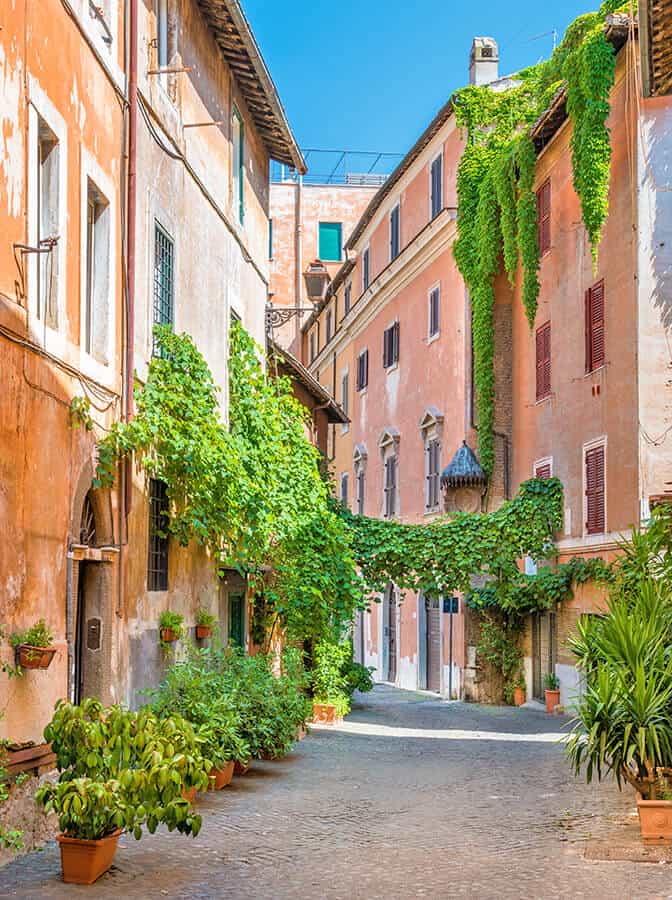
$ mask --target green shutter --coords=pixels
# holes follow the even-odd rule
[[[341,223],[319,222],[319,258],[324,261],[340,261],[342,252],[342,227]]]

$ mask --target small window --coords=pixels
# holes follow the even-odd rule
[[[360,516],[364,514],[365,496],[365,472],[361,463],[358,469],[356,478],[357,488],[357,512]]]
[[[148,591],[164,591],[168,589],[168,572],[169,540],[167,531],[169,506],[166,483],[160,480],[151,478],[149,482],[149,539],[148,562]]]
[[[551,392],[551,323],[547,322],[536,330],[536,400],[539,401],[549,396]]]
[[[232,198],[234,209],[237,209],[238,220],[242,224],[244,219],[244,125],[240,113],[234,108],[232,120],[232,140],[233,144],[232,165]]]
[[[271,217],[269,220],[269,247],[268,252],[269,256],[269,260],[273,260],[273,220]]]
[[[546,460],[535,465],[534,475],[536,479],[547,480],[552,477],[552,464],[550,460]]]
[[[390,368],[398,362],[399,356],[399,323],[398,321],[384,331],[383,364],[384,368]]]
[[[425,450],[426,454],[426,497],[425,499],[427,511],[432,511],[439,508],[440,498],[440,463],[441,447],[439,439],[432,439],[427,442]]]
[[[547,179],[537,192],[537,208],[538,238],[540,253],[542,256],[551,249],[551,186],[550,179]]]
[[[599,534],[604,533],[606,528],[605,501],[605,448],[603,444],[585,451],[585,485],[586,507],[586,534]]]
[[[342,376],[341,381],[341,405],[342,409],[347,416],[349,413],[349,373],[345,372]]]
[[[429,326],[428,330],[429,338],[432,338],[439,334],[440,326],[440,288],[436,287],[430,291],[429,298]]]
[[[109,270],[110,248],[110,226],[109,203],[91,180],[87,180],[87,208],[85,252],[86,256],[86,273],[84,319],[84,345],[86,352],[105,365],[108,361],[110,274]]]
[[[352,286],[350,282],[345,286],[344,293],[344,316],[347,316],[351,308],[351,302]]]
[[[368,349],[365,349],[359,354],[357,362],[357,373],[356,390],[359,392],[365,389],[368,385],[369,369],[369,358]]]
[[[392,261],[399,255],[400,249],[400,205],[398,202],[390,213],[390,261]]]
[[[330,341],[332,336],[333,318],[332,310],[328,309],[326,313],[326,323],[325,327],[326,333],[326,344]]]
[[[338,222],[319,222],[319,258],[323,261],[340,261],[342,258],[342,223]]]
[[[431,163],[431,218],[433,219],[441,212],[443,204],[443,179],[442,166],[443,158],[441,154]]]
[[[309,359],[311,363],[316,355],[316,338],[315,331],[310,333],[309,340]]]
[[[605,298],[604,281],[602,280],[586,291],[585,298],[585,370],[587,374],[605,364]]]
[[[42,118],[38,116],[37,194],[38,198],[37,245],[43,251],[38,254],[38,266],[37,317],[53,328],[58,328],[58,305],[59,259],[58,246],[61,191],[59,176],[60,144],[56,136]]]
[[[364,292],[368,289],[370,281],[370,248],[367,247],[363,252],[362,257],[362,287]]]
[[[397,508],[397,487],[398,461],[396,455],[390,455],[385,459],[384,466],[384,517],[390,518],[395,516]]]
[[[340,499],[342,504],[346,506],[348,505],[348,498],[349,478],[347,473],[342,473],[340,481]]]
[[[158,325],[172,325],[174,321],[174,243],[172,239],[157,221],[155,224],[155,245],[154,268],[153,303],[153,324]],[[154,353],[157,349],[156,340],[154,340]]]

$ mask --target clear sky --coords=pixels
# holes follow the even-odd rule
[[[242,0],[243,6],[275,82],[300,146],[405,153],[452,92],[468,80],[469,52],[473,35],[494,36],[500,47],[500,74],[510,73],[551,54],[553,43],[551,34],[532,41],[539,34],[557,29],[561,38],[567,25],[579,14],[598,7],[600,0],[475,0],[460,3],[453,0],[342,0],[328,3],[323,0],[302,0],[291,5],[267,0]]]

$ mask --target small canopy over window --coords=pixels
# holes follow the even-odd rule
[[[471,448],[464,441],[450,463],[443,471],[441,477],[441,487],[446,488],[455,488],[485,485],[487,481],[486,476]]]
[[[384,429],[379,439],[378,444],[379,448],[383,451],[390,447],[394,447],[399,444],[400,434],[396,428],[389,427]]]
[[[438,425],[442,424],[444,420],[444,415],[436,406],[431,405],[426,408],[424,413],[420,420],[419,425],[420,430],[424,431]]]

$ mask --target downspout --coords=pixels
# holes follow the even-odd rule
[[[295,282],[296,306],[301,308],[303,304],[302,297],[302,241],[303,225],[302,202],[303,176],[297,172],[296,193],[296,201],[295,220],[296,224],[295,235]],[[300,324],[300,315],[296,319],[294,341],[296,354],[300,359],[300,348],[299,344],[301,331]]]
[[[124,416],[126,421],[133,419],[134,325],[134,315],[136,256],[137,177],[137,130],[138,106],[138,0],[128,0],[130,12],[128,38],[129,42],[128,65],[128,153],[127,176],[127,215],[126,305],[125,404]],[[124,479],[125,516],[127,522],[132,504],[132,490],[131,461],[127,458]]]

